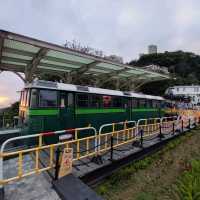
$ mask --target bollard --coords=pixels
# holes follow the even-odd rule
[[[141,129],[140,132],[140,147],[143,148],[143,129]]]
[[[58,176],[60,167],[60,162],[59,164],[61,150],[59,149],[61,148],[57,148],[56,153],[56,159],[55,172],[55,180],[58,180]]]
[[[111,142],[110,155],[110,160],[113,161],[113,136],[111,136]]]

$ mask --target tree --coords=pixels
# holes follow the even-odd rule
[[[172,77],[176,77],[176,79],[173,79],[164,81],[160,81],[149,84],[144,85],[141,89],[142,89],[142,91],[150,94],[163,95],[165,90],[170,86],[177,85],[187,85],[196,84],[196,85],[200,83],[200,56],[190,52],[177,51],[175,52],[169,52],[154,54],[145,54],[140,57],[137,61],[135,60],[131,61],[129,64],[133,66],[143,67],[144,66],[153,64],[161,66],[167,67]]]

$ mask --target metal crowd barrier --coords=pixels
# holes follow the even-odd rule
[[[73,156],[73,161],[89,156],[93,155],[97,153],[97,147],[93,148],[96,150],[89,152],[90,145],[90,141],[93,140],[96,147],[97,141],[97,133],[95,128],[91,127],[83,127],[85,128],[80,128],[64,130],[60,131],[50,132],[37,134],[22,136],[11,138],[4,142],[1,147],[0,154],[0,186],[1,186],[7,183],[33,174],[37,174],[51,169],[56,166],[53,164],[54,158],[55,149],[59,147],[63,147],[76,149]],[[14,152],[4,152],[5,147],[11,142],[24,139],[29,139],[32,138],[38,138],[38,144],[36,147],[32,147],[28,149],[19,150]],[[16,157],[18,157],[18,174],[15,176],[11,178],[4,179],[3,176],[3,159],[11,157],[11,156]],[[54,134],[58,134],[71,132],[75,130],[75,139],[73,139],[69,141],[57,143],[58,144],[43,145],[43,138]],[[23,169],[23,156],[26,154],[30,154],[32,153],[36,154],[35,155],[35,168],[32,170],[28,172],[24,172]],[[49,162],[48,166],[41,168],[39,168],[39,153],[44,150],[48,150],[50,151]],[[78,131],[82,131],[84,130],[93,131],[94,135],[92,136],[87,137],[79,139],[78,139],[77,135]],[[80,146],[81,145],[79,144],[84,142],[86,145],[86,149],[85,154],[81,154]]]
[[[108,141],[110,141],[111,137],[117,136],[116,137],[115,143],[114,145],[115,147],[118,146],[122,145],[126,143],[127,138],[129,139],[132,135],[132,137],[136,136],[136,122],[134,121],[123,121],[125,122],[120,122],[108,124],[103,124],[99,129],[98,146],[99,153],[110,149],[110,145],[108,145]],[[113,130],[112,131],[107,133],[103,133],[103,130],[109,127]],[[123,129],[116,130],[116,125],[123,125]],[[130,125],[132,127],[127,127]]]
[[[103,152],[110,150],[111,146],[113,147],[117,147],[123,145],[132,141],[136,139],[136,131],[137,133],[136,122],[134,121],[124,121],[126,122],[121,122],[109,124],[104,124],[99,128],[99,132],[98,153],[100,154]],[[104,128],[108,128],[106,127],[112,127],[112,132],[106,133],[102,133]],[[119,130],[115,130],[115,126],[120,124],[123,125],[123,129]],[[115,138],[115,140],[111,140],[114,138]],[[130,127],[127,126],[130,125]],[[113,144],[110,144],[111,142]],[[110,143],[109,142],[110,140]]]
[[[17,180],[30,175],[34,174],[38,174],[45,171],[55,168],[55,150],[59,148],[61,149],[66,148],[73,148],[73,161],[80,160],[84,158],[88,158],[94,156],[99,156],[110,150],[113,150],[113,148],[119,147],[125,144],[133,142],[133,141],[149,137],[149,136],[174,133],[179,128],[182,132],[186,128],[190,127],[193,122],[197,123],[197,121],[191,121],[191,117],[186,123],[181,117],[176,117],[174,118],[164,118],[142,119],[138,120],[138,122],[133,121],[129,121],[107,124],[101,126],[98,133],[94,127],[88,127],[72,129],[50,132],[31,135],[17,137],[9,139],[2,144],[0,154],[0,189],[4,185],[12,181]],[[28,138],[38,138],[38,142],[37,146],[26,149],[20,150],[13,152],[5,152],[5,146],[10,142],[18,140],[26,139]],[[18,160],[18,172],[16,176],[9,178],[4,178],[3,173],[3,160],[12,156],[17,156]],[[23,156],[26,154],[35,154],[35,165],[33,169],[29,171],[23,171]],[[57,143],[48,145],[44,144],[44,138],[55,134],[57,135],[61,134],[60,138],[62,142]],[[39,164],[40,152],[49,150],[49,161],[47,166],[40,166]],[[81,138],[78,137],[78,131],[86,131],[91,132],[92,130],[93,135]],[[102,130],[108,128],[109,126],[113,131],[103,133],[105,132]],[[123,129],[116,128],[118,125],[122,125]]]
[[[161,120],[161,118],[150,118],[148,119],[139,119],[137,123],[137,136],[140,137],[141,137],[141,131],[143,131],[143,137],[146,137],[157,134],[159,131],[160,124]]]

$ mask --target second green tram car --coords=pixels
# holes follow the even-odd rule
[[[137,120],[143,118],[150,118],[161,117],[164,113],[162,107],[164,100],[162,97],[141,94],[139,93],[127,92],[98,88],[68,84],[45,81],[38,80],[26,85],[21,94],[19,114],[20,123],[22,126],[25,133],[23,134],[29,134],[75,128],[79,127],[92,126],[98,129],[102,124],[133,120]]]

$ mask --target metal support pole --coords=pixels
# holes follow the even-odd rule
[[[190,132],[191,128],[191,119],[189,117],[189,128],[188,126]]]
[[[1,187],[0,190],[0,200],[4,200],[5,198],[5,196],[4,187]]]
[[[1,127],[5,128],[5,118],[3,114],[3,121],[2,125],[4,126]]]
[[[174,121],[172,127],[173,125],[173,133],[172,133],[174,136],[175,132],[175,126]]]
[[[194,127],[198,126],[197,125],[197,118],[195,116]]]
[[[161,141],[163,136],[162,133],[162,126],[160,122],[159,127],[159,138]]]
[[[181,121],[182,127],[182,134],[184,131],[184,121],[183,120]]]
[[[140,145],[142,149],[143,147],[143,132],[144,132],[142,128],[140,131]]]
[[[55,172],[55,180],[58,180],[58,176],[60,167],[60,162],[59,164],[61,150],[59,149],[61,148],[57,148],[56,153],[56,159]]]
[[[113,136],[111,136],[111,142],[110,146],[111,144],[110,153],[110,160],[113,161]]]
[[[1,155],[0,160],[0,180],[3,181],[3,158]],[[0,185],[0,200],[4,200],[5,196],[4,187],[3,185]]]

